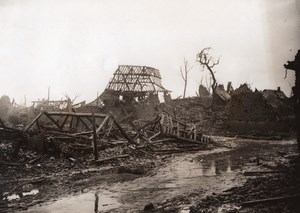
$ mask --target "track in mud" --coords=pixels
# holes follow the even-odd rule
[[[62,197],[56,201],[40,206],[35,206],[24,212],[91,212],[95,211],[106,212],[122,212],[128,210],[131,212],[142,210],[145,205],[150,202],[154,203],[158,203],[178,195],[187,195],[194,192],[204,196],[213,193],[217,193],[235,186],[241,185],[245,181],[245,177],[241,174],[241,170],[251,157],[257,157],[262,158],[270,155],[270,153],[284,150],[287,146],[291,146],[295,143],[284,141],[279,142],[255,141],[240,141],[237,149],[232,150],[221,148],[210,151],[202,151],[197,153],[175,156],[170,163],[159,169],[155,175],[134,179],[134,177],[129,176],[125,182],[96,186],[88,192]],[[120,174],[115,174],[110,177],[120,179]]]

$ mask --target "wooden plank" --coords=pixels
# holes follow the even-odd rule
[[[42,113],[39,113],[37,117],[32,120],[25,129],[24,131],[27,132],[32,125],[45,113],[40,112]]]
[[[171,142],[178,141],[176,139],[172,138],[167,138],[165,139],[158,140],[156,141],[152,141],[151,144],[159,143],[166,142]]]
[[[84,117],[88,120],[89,120],[90,123],[93,124],[93,122],[91,118],[89,117]],[[97,126],[97,121],[96,123],[96,128]]]
[[[109,125],[108,129],[105,134],[107,137],[109,136],[111,131],[113,127],[113,120],[111,119],[110,118],[109,122],[108,126]]]
[[[88,131],[90,128],[81,117],[78,117],[78,119],[82,122],[80,123],[84,123],[83,124],[86,128]],[[93,120],[93,124],[94,126],[94,122]],[[96,122],[95,125],[96,127]]]
[[[92,129],[91,131],[82,132],[76,133],[71,134],[74,136],[85,135],[92,134],[93,133]]]
[[[192,138],[190,136],[192,133],[194,129],[194,126],[192,127],[191,128],[187,134],[186,137]]]
[[[67,115],[64,120],[62,124],[61,125],[62,130],[63,129],[65,124],[66,124],[67,120],[69,117],[69,115]]]
[[[129,142],[133,141],[131,139],[126,133],[123,129],[118,123],[113,116],[112,118],[114,122],[114,123],[120,131],[124,137],[125,137],[128,141]]]
[[[107,115],[103,121],[97,129],[96,132],[98,134],[104,126],[111,116],[109,115]]]
[[[51,115],[61,116],[65,115],[66,117],[66,115],[78,117],[92,117],[92,113],[86,113],[70,112],[47,112],[47,114],[53,116]],[[94,116],[97,117],[104,118],[108,115],[106,114],[95,113]]]
[[[151,140],[161,134],[161,132],[159,132],[155,134],[150,137],[149,136],[149,140]]]
[[[50,120],[61,130],[62,129],[60,125],[55,119],[50,116],[52,115],[50,115],[46,112],[43,113],[47,116],[48,119],[49,117],[49,121]]]

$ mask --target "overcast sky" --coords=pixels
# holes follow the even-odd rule
[[[296,0],[150,0],[0,0],[0,96],[5,94],[15,99],[18,103],[24,103],[24,95],[27,99],[27,103],[35,99],[47,98],[47,89],[51,87],[50,99],[61,99],[66,93],[71,97],[79,96],[77,100],[84,100],[88,102],[94,99],[98,93],[102,92],[119,64],[143,65],[155,67],[161,71],[163,85],[168,89],[173,91],[172,96],[176,98],[183,93],[183,82],[180,76],[179,68],[182,64],[184,57],[194,66],[190,74],[187,92],[188,96],[194,96],[202,77],[208,75],[207,69],[203,72],[196,62],[196,54],[204,48],[209,46],[213,48],[211,54],[216,58],[220,57],[220,64],[215,67],[217,81],[226,85],[228,81],[232,81],[234,87],[238,87],[241,83],[248,82],[253,88],[264,89],[276,89],[279,85],[289,96],[290,88],[294,83],[293,72],[289,73],[288,78],[284,80],[284,70],[283,65],[288,60],[293,60],[296,53],[300,46],[300,3]]]

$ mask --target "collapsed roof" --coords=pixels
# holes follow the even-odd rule
[[[115,93],[123,94],[126,93],[135,93],[136,95],[139,93],[148,93],[165,92],[169,91],[162,86],[161,80],[161,76],[159,70],[151,67],[143,66],[123,65],[119,65],[118,68],[113,75],[106,88],[107,90],[111,90]]]

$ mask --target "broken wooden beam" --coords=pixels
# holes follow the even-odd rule
[[[37,117],[28,124],[24,131],[27,132],[30,127],[43,115],[43,113],[39,113]]]
[[[132,139],[128,136],[124,130],[115,119],[113,116],[112,118],[114,122],[114,123],[120,131],[124,137],[128,140],[129,143],[132,142]]]
[[[81,121],[81,123],[85,126],[88,131],[90,128],[81,117],[78,117],[79,121]],[[96,125],[96,124],[95,123],[95,125]]]
[[[161,134],[161,132],[159,132],[153,135],[154,136],[149,137],[149,140],[151,140]]]
[[[67,115],[61,125],[61,129],[63,129],[65,124],[66,124],[67,121],[69,117],[69,115]]]
[[[50,115],[46,112],[43,113],[47,116],[45,117],[47,117],[54,123],[57,128],[58,126],[58,129],[62,130],[61,126],[55,119],[50,116],[52,115]]]
[[[97,129],[96,131],[97,135],[104,126],[108,120],[111,116],[109,115],[107,115],[103,121]]]
[[[92,117],[92,113],[86,113],[70,112],[47,112],[47,114],[52,116],[53,115],[59,116],[66,115],[77,117]],[[94,116],[97,117],[104,118],[108,115],[106,114],[95,113]]]

